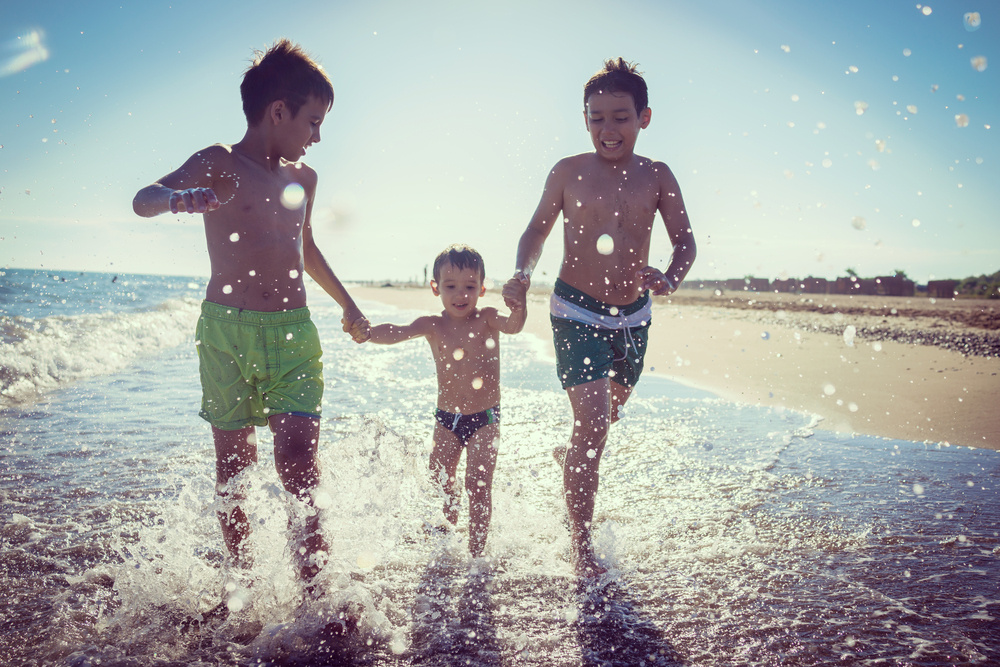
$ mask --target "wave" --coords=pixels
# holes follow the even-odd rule
[[[32,400],[45,393],[88,377],[118,372],[127,367],[136,359],[173,347],[192,339],[201,301],[193,298],[168,299],[153,309],[123,313],[104,312],[75,315],[58,315],[36,319],[21,316],[9,317],[0,316],[0,407]]]

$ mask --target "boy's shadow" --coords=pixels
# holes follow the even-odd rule
[[[458,665],[499,666],[501,662],[501,652],[497,636],[491,592],[493,581],[493,571],[464,573],[465,567],[440,552],[428,564],[422,575],[414,604],[414,627],[411,646],[413,664],[430,665]]]
[[[627,587],[616,580],[600,585],[586,585],[582,580],[577,589],[578,616],[576,623],[576,630],[581,650],[582,665],[586,667],[601,665],[652,665],[672,667],[687,664],[659,630],[649,619],[643,617]]]

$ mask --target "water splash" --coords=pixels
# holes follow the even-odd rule
[[[987,68],[987,60],[986,56],[981,55],[970,58],[972,59],[970,61],[972,68],[978,72],[984,72]]]
[[[44,42],[45,34],[41,29],[34,29],[8,42],[4,47],[4,51],[13,52],[13,54],[5,56],[0,61],[0,77],[12,75],[26,70],[35,65],[47,61],[50,53]]]
[[[286,209],[295,210],[301,208],[305,200],[305,193],[304,188],[299,184],[294,182],[287,185],[282,192],[280,198],[281,203]]]
[[[614,249],[614,239],[608,234],[602,234],[597,241],[596,247],[598,252],[603,255],[609,255],[613,253]]]
[[[967,12],[963,18],[963,24],[966,30],[970,32],[978,30],[981,25],[981,16],[979,12]]]

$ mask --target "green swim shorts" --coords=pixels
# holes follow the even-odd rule
[[[277,414],[289,414],[319,418],[324,387],[319,336],[307,308],[278,312],[262,312],[238,309],[204,301],[195,333],[203,395],[200,416],[217,428],[224,430],[237,430],[251,425],[265,426],[268,417]]]
[[[564,389],[601,379],[608,378],[624,387],[634,387],[642,373],[650,325],[648,292],[627,306],[610,306],[557,278],[552,297],[550,319],[552,323],[557,372]]]

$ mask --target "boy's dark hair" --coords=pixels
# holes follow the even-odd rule
[[[334,97],[332,84],[323,69],[297,45],[286,39],[281,39],[265,52],[255,51],[252,63],[245,73],[240,88],[244,112],[249,126],[255,126],[263,120],[268,105],[277,100],[284,100],[294,117],[312,95],[327,104],[328,111],[332,106]]]
[[[620,57],[616,60],[609,59],[605,61],[604,68],[593,75],[586,84],[584,90],[584,103],[585,107],[591,95],[599,92],[622,93],[632,94],[637,114],[641,114],[648,105],[648,95],[646,83],[637,68],[637,64],[631,64]]]
[[[433,277],[435,281],[439,281],[441,268],[447,262],[459,269],[469,269],[478,270],[481,282],[485,280],[485,265],[482,256],[473,248],[460,244],[455,244],[447,248],[436,257],[433,267]]]

